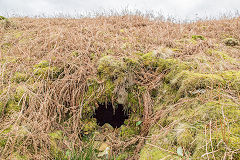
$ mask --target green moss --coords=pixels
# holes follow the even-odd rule
[[[106,99],[111,100],[113,96],[115,93],[114,94],[115,85],[110,79],[106,79],[102,84],[100,84],[95,80],[88,80],[88,87],[87,94],[86,92],[87,97],[93,97],[98,95],[99,98],[97,98],[98,103],[103,104],[106,102]],[[88,102],[84,103],[88,105],[84,106],[84,114],[87,114],[89,117],[93,112],[93,106],[95,106],[95,104],[88,104]],[[103,92],[98,89],[102,88],[102,87],[104,88]]]
[[[134,135],[138,135],[140,132],[141,125],[136,125],[137,122],[141,121],[141,119],[139,115],[140,114],[136,114],[132,113],[130,117],[126,120],[124,122],[124,126],[123,124],[120,128],[119,134],[121,138],[125,140],[128,139]]]
[[[26,136],[29,132],[29,131],[26,126],[21,125],[23,126],[10,125],[9,127],[4,130],[3,129],[0,133],[0,150],[1,148],[1,147],[5,147],[6,144],[10,142],[11,144],[11,140],[9,140],[9,136],[13,137],[17,140],[14,142],[18,142],[14,145],[16,145],[16,147],[22,144],[23,141],[22,141]],[[14,156],[14,152],[12,153],[11,153],[10,157],[12,157]],[[23,159],[26,156],[22,156]],[[9,158],[11,159],[13,158]]]
[[[126,68],[126,67],[123,62],[123,61],[112,56],[103,56],[105,57],[100,58],[98,62],[98,66],[97,69],[99,74],[103,77],[114,78],[118,77],[123,76],[124,72],[124,71]]]
[[[156,67],[154,68],[158,67],[157,59],[155,54],[153,53],[155,52],[149,52],[147,53],[142,55],[141,57],[141,61],[144,65],[145,66]]]
[[[4,106],[4,104],[1,100],[0,102],[0,117],[1,117]]]
[[[18,86],[16,89],[16,91],[14,95],[14,97],[15,101],[19,102],[22,98],[24,93],[26,93],[26,91],[24,87],[22,86]]]
[[[128,139],[134,135],[138,134],[137,133],[136,129],[133,127],[128,126],[124,125],[122,125],[120,129],[120,134],[119,134],[121,138],[125,140]]]
[[[87,88],[86,97],[90,97],[95,95],[99,93],[97,92],[100,86],[100,84],[98,84],[97,80],[93,79],[89,79],[87,82]]]
[[[118,31],[122,33],[126,31],[124,29],[120,29],[120,30]]]
[[[233,38],[227,38],[223,40],[223,43],[228,46],[235,46],[239,44],[239,41],[237,39]]]
[[[19,58],[15,57],[5,57],[3,58],[2,58],[0,62],[2,62],[0,64],[5,65],[3,64],[13,63],[17,63]],[[9,43],[8,45],[10,45]]]
[[[7,134],[11,131],[12,127],[12,124],[11,126],[2,131],[1,134]]]
[[[232,101],[225,98],[223,101],[212,100],[204,103],[198,100],[197,97],[202,95],[209,94],[210,88],[215,97],[220,93],[213,91],[219,87],[224,88],[239,89],[239,71],[230,71],[211,74],[195,72],[197,67],[195,64],[183,62],[176,59],[170,59],[158,58],[157,53],[151,52],[144,54],[139,54],[138,57],[127,57],[122,60],[113,58],[113,63],[110,57],[103,59],[104,63],[99,63],[105,65],[99,65],[98,71],[105,76],[100,78],[105,80],[102,84],[104,85],[106,90],[103,96],[105,101],[107,95],[115,96],[113,92],[120,83],[119,77],[123,76],[127,77],[128,73],[133,69],[136,70],[142,67],[149,69],[156,69],[157,72],[165,74],[164,80],[160,83],[157,91],[153,91],[154,96],[159,100],[157,105],[154,105],[154,111],[167,108],[168,106],[175,103],[174,99],[184,98],[185,103],[181,105],[178,110],[171,112],[159,121],[159,125],[163,127],[171,124],[178,120],[180,120],[178,124],[169,128],[169,132],[162,136],[158,131],[162,129],[161,127],[153,129],[151,129],[150,135],[159,135],[159,139],[151,143],[158,146],[163,149],[155,147],[146,152],[143,148],[141,152],[141,158],[144,159],[175,158],[180,158],[164,151],[165,150],[176,153],[177,147],[180,146],[185,149],[187,155],[197,158],[201,157],[206,151],[201,149],[205,140],[204,130],[206,122],[213,122],[222,118],[222,110],[229,123],[235,124],[237,119],[239,119],[239,110],[236,104]],[[127,98],[128,106],[131,109],[132,113],[141,113],[138,99],[135,92],[140,93],[144,92],[143,86],[139,86],[134,84],[129,87],[124,86],[128,94]],[[136,122],[142,119],[138,119],[134,120],[130,117],[120,129],[119,133],[120,137],[124,140],[128,139],[132,136],[138,134],[140,128],[136,128]],[[229,134],[231,143],[229,142],[231,148],[234,149],[240,144],[237,144],[239,132],[237,125],[231,125],[231,129],[235,133]],[[221,157],[225,146],[219,146],[219,153],[216,153],[216,157]],[[93,84],[89,89],[92,94],[99,86],[99,84]],[[216,141],[216,143],[222,141],[219,139],[214,141],[214,146]],[[208,147],[208,151],[211,152],[211,147]],[[110,77],[107,73],[113,74]],[[134,105],[138,106],[138,109],[134,107]],[[209,139],[209,135],[207,132],[207,136]],[[150,147],[145,146],[145,149]]]
[[[49,62],[44,60],[44,61],[39,62],[38,64],[34,65],[34,69],[33,71],[36,76],[37,74],[37,76],[42,78],[45,79],[47,78],[54,79],[58,78],[61,73],[63,72],[63,68],[59,68],[55,66],[50,66]]]
[[[142,55],[141,56],[139,59],[139,62],[145,66],[147,67],[156,68],[160,71],[162,71],[166,68],[167,68],[173,67],[173,64],[176,68],[177,70],[177,66],[181,67],[179,66],[183,63],[178,63],[180,62],[176,59],[172,59],[170,58],[173,53],[172,54],[172,50],[165,48],[160,48],[157,50],[155,50]]]
[[[0,141],[0,148],[5,146],[7,142],[7,139],[3,139],[0,137],[1,138]]]
[[[2,46],[0,48],[3,53],[5,53],[14,45],[11,43],[7,42],[0,45]],[[5,57],[3,61],[0,62],[2,63],[6,62],[5,58],[6,59]]]
[[[218,74],[226,81],[226,85],[231,88],[236,90],[240,91],[240,71],[236,71],[232,70],[233,71],[228,71],[221,73]]]
[[[189,71],[185,70],[178,74],[176,76],[171,82],[172,85],[178,88],[178,97],[180,97],[184,95],[188,95],[199,89],[205,89],[209,87],[210,88],[221,87],[226,85],[226,81],[220,76],[215,74],[204,74],[196,73]]]
[[[15,72],[14,76],[10,79],[12,80],[10,81],[18,83],[27,81],[27,80],[29,76],[27,74],[18,72]]]
[[[22,37],[23,33],[22,31],[16,31],[13,33],[15,38],[19,38]]]
[[[159,105],[161,104],[164,104],[164,105],[173,103],[173,101],[176,97],[177,93],[177,91],[173,86],[172,88],[171,84],[163,82],[158,89],[158,93],[157,97],[159,100],[159,102],[160,104],[155,106],[154,109],[156,111],[162,109],[163,105]]]
[[[157,58],[167,49],[162,49],[159,51],[149,52],[145,54],[140,53],[135,56],[137,57],[125,57],[122,59],[117,59],[112,56],[106,56],[101,58],[98,63],[98,71],[100,75],[100,79],[105,79],[105,83],[106,93],[105,95],[109,95],[109,98],[113,96],[113,92],[118,85],[124,85],[117,90],[117,95],[115,95],[119,101],[119,97],[122,97],[120,103],[124,103],[123,98],[127,99],[128,105],[133,105],[135,106],[138,102],[138,98],[130,94],[130,92],[143,92],[137,87],[134,89],[134,76],[134,72],[131,71],[140,69],[142,65],[148,69],[156,70],[161,73],[166,73],[165,80],[168,83],[175,75],[183,70],[190,69],[192,68],[192,65],[184,62],[179,61],[175,59],[169,59]],[[123,93],[121,89],[125,90],[123,91],[129,94],[123,94],[127,96],[120,95],[120,93]],[[89,88],[89,92],[91,92],[92,88],[96,89],[96,87]],[[156,94],[158,93],[156,90]]]
[[[136,57],[125,57],[123,58],[124,64],[125,62],[128,70],[132,70],[133,69],[138,70],[139,67],[140,69],[140,63],[138,58]]]
[[[223,132],[224,129],[219,128],[219,130],[214,130],[212,134],[212,137],[211,137],[214,148],[215,150],[215,148],[221,150],[225,150],[224,145],[224,143],[228,145],[231,150],[235,150],[239,149],[240,145],[240,140],[239,142],[240,138],[239,135],[233,135],[233,134],[228,132],[227,130],[227,132]],[[222,145],[224,146],[217,145],[222,142],[223,143]],[[223,151],[222,153],[218,153],[220,156],[220,154],[223,155],[224,153]],[[240,156],[240,153],[237,154]],[[223,125],[225,125],[224,123]]]
[[[206,141],[210,136],[209,126],[206,124],[212,123],[212,139],[215,152],[217,150],[215,157],[220,158],[227,150],[225,145],[218,145],[218,143],[222,144],[223,140],[220,122],[221,120],[223,124],[223,117],[228,123],[224,125],[226,129],[225,140],[229,138],[228,147],[232,150],[239,148],[238,138],[240,134],[239,124],[240,112],[238,103],[227,96],[227,93],[218,91],[218,88],[210,90],[205,89],[205,92],[193,97],[183,97],[180,102],[185,102],[177,106],[177,110],[171,110],[173,100],[176,94],[174,94],[174,86],[163,83],[159,89],[158,99],[160,99],[159,103],[154,108],[155,111],[161,110],[166,108],[170,110],[169,114],[161,118],[158,123],[151,128],[150,133],[153,137],[151,143],[160,147],[174,152],[176,150],[176,146],[182,146],[185,150],[187,155],[193,158],[201,158],[202,155],[206,153],[204,146]],[[228,76],[222,76],[223,73],[215,74],[217,81],[223,82],[222,84],[228,85],[228,88],[233,85],[229,82],[236,80],[237,71],[228,73],[231,78],[223,78]],[[181,87],[183,81],[194,74],[188,70],[183,72],[187,72],[186,76],[182,75],[176,82]],[[190,80],[187,84],[195,87],[199,84],[193,80],[193,84]],[[161,133],[162,127],[164,127],[168,125],[168,131],[164,133]],[[197,75],[197,79],[203,76],[205,80],[210,78],[204,74],[202,75]],[[213,150],[208,142],[208,153]],[[216,138],[213,132],[218,132],[218,138]],[[206,138],[204,134],[206,125],[207,128]],[[208,83],[200,78],[200,82]],[[216,129],[216,122],[218,122],[218,129]],[[240,156],[236,152],[235,157]],[[210,159],[213,158],[212,155],[209,155]],[[177,122],[175,126],[171,125]],[[201,101],[202,98],[206,100]],[[229,127],[230,131],[226,128]],[[154,138],[155,135],[158,139]],[[168,104],[169,100],[171,104]]]
[[[201,159],[201,156],[205,154],[206,152],[206,147],[205,149],[206,145],[205,147],[206,143],[206,139],[204,133],[205,132],[200,133],[195,136],[196,143],[195,141],[196,145],[195,149],[191,156],[193,159]]]
[[[197,39],[204,40],[205,40],[205,37],[201,35],[193,35],[192,38],[194,40],[199,40]]]
[[[115,85],[111,80],[107,80],[107,82],[106,80],[104,84],[105,88],[105,96],[108,96],[108,98],[111,98],[113,93],[114,87],[115,89]]]
[[[3,16],[0,16],[0,20],[6,20],[7,18]]]
[[[51,154],[54,158],[60,158],[60,159],[64,157],[65,155],[64,153],[59,146],[59,142],[60,144],[63,139],[63,132],[60,130],[56,130],[56,131],[49,133],[50,140],[51,146],[50,148]]]
[[[72,56],[77,57],[79,56],[79,53],[77,51],[73,51],[72,54]]]
[[[53,72],[52,68],[48,67],[44,68],[39,68],[34,70],[34,74],[39,76],[45,79],[46,78],[47,78],[50,73],[51,75],[51,72]]]
[[[82,130],[85,135],[92,134],[90,133],[94,132],[97,126],[96,119],[89,119],[91,120],[87,120],[83,122],[84,124],[83,125],[83,129]]]
[[[158,66],[157,71],[161,73],[165,73],[166,74],[165,79],[165,81],[169,82],[171,80],[180,72],[184,70],[188,70],[192,69],[192,65],[185,62],[182,62],[176,59],[159,59],[158,62]]]
[[[195,150],[192,155],[192,158],[197,159],[198,159],[201,157],[202,159],[207,158],[206,152],[211,153],[213,149],[214,151],[214,155],[215,159],[221,159],[224,157],[230,158],[231,156],[229,155],[225,156],[226,152],[229,152],[229,150],[238,150],[240,145],[239,141],[239,137],[236,137],[228,134],[227,132],[224,137],[223,134],[223,129],[222,131],[220,127],[218,130],[213,129],[211,135],[211,144],[210,142],[210,137],[209,132],[205,135],[202,133],[198,134],[196,139],[197,145]],[[232,154],[232,158],[234,159],[238,159],[240,157],[240,153],[238,152],[234,152],[236,153]],[[210,154],[207,156],[211,159],[213,159],[213,154]],[[226,144],[229,147],[227,148],[226,149]],[[206,142],[208,142],[207,145],[206,147]]]
[[[9,19],[5,17],[1,16],[0,17],[0,25],[3,25],[4,29],[5,29],[9,28],[11,24],[10,23]]]
[[[139,160],[158,160],[163,159],[165,160],[178,159],[180,160],[181,158],[174,155],[170,154],[164,150],[161,149],[156,146],[156,147],[151,146],[149,145],[145,145],[141,151],[140,153],[140,157]]]
[[[134,92],[130,92],[129,91],[127,100],[128,104],[128,108],[132,110],[130,111],[137,113],[139,110],[139,103],[138,98]]]
[[[181,49],[177,48],[172,48],[172,51],[175,52],[181,52]]]
[[[17,160],[28,160],[29,158],[25,155],[23,155],[17,152],[15,152],[11,154],[8,158],[8,159]]]
[[[5,146],[7,142],[7,138],[6,135],[11,131],[12,127],[13,126],[11,126],[7,128],[1,132],[0,133],[0,148]]]
[[[109,123],[105,123],[101,128],[105,130],[103,131],[107,131],[112,132],[114,131],[114,129]],[[97,135],[96,132],[95,134]]]
[[[125,160],[129,157],[127,153],[124,153],[119,155],[114,159],[117,160]]]
[[[219,87],[230,87],[233,89],[239,90],[240,88],[239,86],[240,82],[240,72],[238,71],[229,71],[217,74],[205,74],[197,73],[185,70],[183,71],[175,76],[175,77],[171,82],[172,85],[178,88],[178,96],[188,95],[192,93],[195,93],[197,89],[198,90],[200,94],[200,89],[214,88]]]
[[[49,62],[45,60],[41,61],[37,64],[33,66],[35,67],[33,68],[46,68],[50,66]]]
[[[181,130],[179,134],[178,132],[177,139],[177,143],[181,146],[185,148],[188,148],[190,146],[194,139],[193,137],[193,133],[188,129],[183,129],[182,132]]]
[[[232,135],[228,138],[230,139],[226,139],[230,141],[228,143],[232,148],[236,149],[240,148],[240,138],[238,133],[238,135],[236,134],[237,135]],[[236,128],[239,130],[237,131],[240,131],[240,127]],[[238,153],[239,158],[240,157],[240,153]]]
[[[218,58],[220,58],[233,64],[235,63],[239,63],[236,59],[231,57],[226,53],[220,51],[214,50],[209,50],[208,53],[209,55],[214,56]]]
[[[221,97],[224,99],[218,100],[210,101],[203,103],[197,102],[199,97],[193,98],[195,99],[189,97],[185,98],[185,103],[180,105],[178,109],[168,114],[165,121],[162,119],[159,121],[160,125],[154,125],[150,131],[151,135],[158,135],[158,138],[151,142],[152,143],[164,149],[172,151],[177,149],[173,149],[178,145],[183,147],[188,155],[194,159],[201,158],[202,155],[206,153],[205,145],[208,140],[208,152],[212,152],[212,150],[209,139],[210,139],[210,133],[209,126],[210,122],[212,123],[211,132],[211,138],[213,145],[215,153],[215,157],[219,159],[224,156],[224,153],[228,151],[224,143],[228,143],[228,148],[235,150],[240,147],[238,142],[240,133],[240,127],[239,129],[240,121],[240,114],[239,105],[232,100],[225,97]],[[163,124],[165,122],[168,121],[167,125],[169,125],[177,121],[178,123],[177,125],[171,128],[168,128],[168,132],[164,134],[160,132],[162,128],[157,126],[167,126]],[[217,96],[219,93],[211,91],[212,96]],[[239,152],[234,155],[239,157]],[[223,117],[228,123],[224,123]],[[209,155],[210,159],[214,156]],[[218,129],[216,129],[216,121],[217,125]],[[225,133],[224,128],[227,128]]]
[[[177,45],[178,43],[178,48],[183,49],[185,44],[191,44],[196,45],[197,44],[197,40],[196,40],[192,38],[187,38],[188,36],[187,34],[183,39],[177,40],[176,41]]]
[[[224,116],[228,119],[228,122],[235,122],[235,121],[240,119],[240,110],[237,104],[232,101],[232,100],[225,98],[225,99],[217,101],[210,101],[201,106],[201,112],[198,113],[202,114],[202,117],[200,119],[204,120],[202,121],[207,121],[213,119],[222,119],[223,115],[222,115],[224,112]]]
[[[50,138],[53,139],[62,140],[63,138],[63,134],[61,130],[57,130],[57,131],[49,133]]]
[[[13,99],[10,99],[7,103],[5,110],[6,115],[7,114],[11,114],[15,112],[19,112],[21,109],[21,105],[17,104],[19,103],[17,102]]]

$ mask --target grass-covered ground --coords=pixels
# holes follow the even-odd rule
[[[52,18],[8,18],[0,17],[0,159],[112,159],[116,160],[133,159],[148,160],[171,159],[240,159],[240,22],[240,18],[233,18],[217,20],[204,20],[191,23],[175,23],[168,21],[154,20],[141,16],[125,15],[127,16],[116,16],[74,19]],[[113,128],[108,124],[98,126],[93,116],[99,104],[110,104],[114,106],[122,104],[129,117],[120,128]]]

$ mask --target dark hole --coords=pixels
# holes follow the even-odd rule
[[[127,119],[128,119],[128,115],[124,112],[123,105],[119,104],[118,103],[115,107],[115,112],[111,103],[106,104],[108,105],[103,104],[99,104],[99,107],[96,109],[94,117],[95,118],[97,119],[97,124],[101,126],[102,126],[106,123],[109,123],[112,127],[117,128],[124,124],[124,120]]]

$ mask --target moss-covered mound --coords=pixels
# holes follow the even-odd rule
[[[204,21],[187,24],[176,24],[168,21],[150,20],[146,17],[125,15],[121,16],[74,19],[46,19],[12,18],[0,23],[0,92],[0,159],[115,159],[119,160],[132,159],[148,160],[171,159],[240,159],[240,50],[238,41],[240,37],[239,18],[215,21]],[[122,105],[126,118],[120,127],[113,128],[109,123],[101,124],[95,115],[100,106],[112,107],[113,113]],[[219,25],[228,29],[219,31]],[[0,17],[1,22],[6,20]],[[7,28],[4,23],[9,23]]]

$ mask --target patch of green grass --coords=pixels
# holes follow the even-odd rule
[[[84,147],[81,151],[71,150],[67,150],[65,153],[64,160],[92,160],[97,159],[97,151],[94,147],[94,139],[90,139],[88,142],[87,146]],[[56,159],[58,159],[57,157]]]
[[[3,16],[0,16],[0,20],[7,20],[7,18]]]
[[[193,35],[192,38],[194,40],[199,40],[197,39],[204,40],[205,40],[205,37],[201,35]]]

